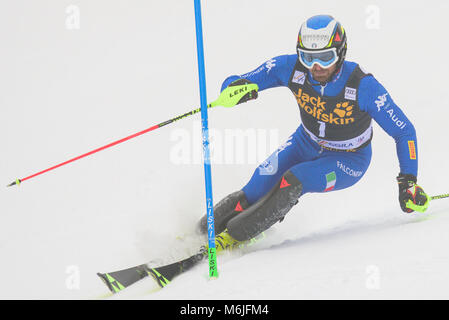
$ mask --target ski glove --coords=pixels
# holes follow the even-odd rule
[[[399,200],[401,208],[404,212],[409,213],[414,211],[423,212],[428,208],[430,201],[429,197],[420,186],[416,185],[417,179],[414,175],[408,174],[404,174],[400,173],[397,178],[396,177],[399,187]]]
[[[258,94],[257,90],[252,90],[243,96],[236,104],[240,104],[251,100],[255,100],[258,96]],[[238,86],[241,85],[252,84],[254,83],[249,80],[245,79],[237,79],[229,84],[228,87]]]

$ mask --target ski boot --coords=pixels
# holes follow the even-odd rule
[[[217,253],[219,253],[225,251],[225,250],[232,251],[236,249],[240,249],[248,247],[252,245],[262,239],[265,238],[265,234],[263,232],[255,237],[251,239],[244,241],[239,241],[230,236],[226,229],[225,231],[216,236],[215,241],[216,249]]]

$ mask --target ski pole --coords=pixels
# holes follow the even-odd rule
[[[431,200],[436,200],[440,199],[447,198],[449,197],[449,194],[441,194],[443,195],[427,196],[428,200],[424,206],[415,205],[411,200],[408,200],[407,204],[406,202],[406,207],[415,211],[421,212],[422,213],[426,211],[429,205]]]
[[[439,199],[448,198],[449,196],[449,194],[443,194],[441,195],[431,196],[430,198],[431,200],[435,200]]]
[[[124,142],[149,132],[190,116],[195,114],[201,112],[201,107],[184,114],[163,122],[141,131],[98,148],[46,169],[23,178],[17,179],[6,186],[9,187],[20,184],[25,181],[70,163],[88,156],[106,149]],[[226,88],[221,93],[217,100],[207,105],[207,108],[211,108],[216,106],[231,107],[236,105],[247,93],[258,90],[258,85],[251,83],[249,84],[244,84]]]

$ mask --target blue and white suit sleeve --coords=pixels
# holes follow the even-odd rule
[[[404,174],[412,174],[417,176],[418,166],[418,148],[415,128],[399,107],[395,103],[385,88],[372,76],[367,76],[361,80],[359,91],[359,104],[362,110],[368,112],[371,116],[383,129],[386,133],[393,137],[396,143],[396,149],[400,167],[400,172]]]
[[[295,64],[296,59],[296,55],[282,55],[273,58],[267,61],[254,70],[245,74],[239,75],[234,75],[226,78],[222,85],[221,90],[222,91],[232,82],[238,79],[246,79],[258,85],[260,91],[270,88],[284,86],[288,86],[289,78]]]

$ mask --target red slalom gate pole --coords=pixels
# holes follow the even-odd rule
[[[20,183],[55,169],[88,156],[106,149],[129,140],[149,132],[184,118],[195,114],[200,112],[202,110],[199,108],[179,116],[163,122],[141,131],[131,135],[108,144],[78,156],[64,162],[58,164],[46,169],[21,179],[17,179],[8,185],[6,187],[10,187],[14,185],[20,185]],[[216,105],[209,104],[208,107],[209,108]]]

